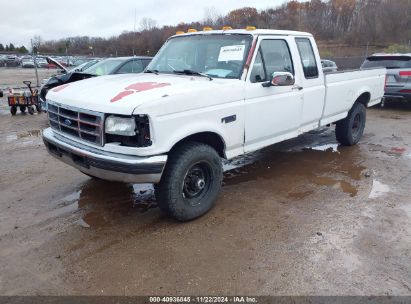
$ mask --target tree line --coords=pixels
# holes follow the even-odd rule
[[[16,47],[13,43],[7,44],[4,46],[1,42],[0,44],[0,52],[17,52],[23,54],[28,53],[28,51],[25,46]]]
[[[57,40],[42,41],[40,37],[35,37],[36,49],[42,53],[87,55],[102,56],[144,55],[151,56],[155,54],[167,38],[173,35],[178,31],[186,31],[190,28],[201,30],[204,26],[209,26],[215,29],[228,25],[234,28],[244,28],[248,26],[254,26],[258,28],[279,29],[305,31],[313,33],[317,40],[328,43],[342,43],[355,46],[372,44],[389,45],[398,45],[402,48],[408,49],[411,45],[411,0],[313,0],[300,2],[294,0],[274,8],[270,8],[260,11],[252,7],[246,7],[234,10],[225,15],[221,14],[214,8],[206,8],[203,20],[189,23],[183,23],[173,26],[158,26],[155,20],[147,18],[142,19],[138,31],[126,31],[117,36],[107,38],[83,36],[73,37]]]

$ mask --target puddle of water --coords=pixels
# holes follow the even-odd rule
[[[40,130],[29,130],[29,131],[22,133],[18,134],[16,139],[20,139],[30,137],[40,137],[42,133],[42,131]]]
[[[22,147],[30,145],[36,144],[37,139],[41,136],[42,132],[41,130],[31,130],[21,133],[15,133],[6,135],[6,143],[16,143],[16,145]]]
[[[326,176],[314,176],[311,178],[311,182],[319,186],[327,186],[331,187],[335,189],[339,189],[348,194],[352,197],[354,197],[357,195],[358,191],[357,187],[350,183],[344,180],[341,180]]]
[[[11,135],[7,135],[6,138],[6,143],[9,143],[17,140],[17,138],[18,138],[16,134],[9,134]]]
[[[254,152],[237,157],[228,161],[227,160],[223,160],[223,171],[225,172],[237,169],[253,163],[258,160],[261,156],[261,154],[258,150],[257,152]]]
[[[405,210],[406,215],[411,218],[411,204],[407,204],[400,207],[400,210],[401,208],[404,212]]]
[[[322,145],[310,147],[310,149],[321,151],[325,151],[330,150],[333,152],[338,152],[338,148],[339,144],[324,144],[326,145]]]
[[[314,193],[318,187],[328,187],[332,189],[337,189],[354,197],[358,192],[358,182],[362,177],[362,173],[366,168],[360,164],[362,154],[359,147],[340,147],[338,153],[333,153],[334,149],[307,149],[307,143],[303,143],[298,150],[290,151],[288,145],[278,145],[253,153],[248,154],[229,161],[224,162],[224,185],[233,185],[246,182],[262,183],[261,189],[273,191],[277,194],[296,200],[300,200]],[[113,225],[120,219],[134,214],[147,212],[157,207],[155,199],[153,186],[149,184],[126,184],[93,180],[89,180],[81,188],[64,198],[67,208],[72,208],[74,212],[79,211],[83,214],[82,219],[77,223],[83,227],[96,228]]]
[[[74,192],[64,197],[61,201],[66,205],[71,204],[69,203],[77,202],[80,198],[80,197],[82,190],[80,190],[75,192]]]
[[[292,192],[288,193],[287,197],[294,200],[300,200],[305,198],[309,196],[315,192],[311,190],[307,190],[307,191],[296,192]]]
[[[224,181],[225,185],[233,185],[246,182],[258,182],[266,184],[271,188],[275,188],[277,193],[292,199],[302,199],[308,196],[312,193],[312,186],[323,186],[340,190],[348,194],[352,197],[356,196],[358,192],[358,181],[361,180],[363,171],[367,168],[360,164],[361,160],[360,158],[359,147],[341,147],[338,153],[334,153],[332,149],[326,149],[325,151],[312,149],[305,149],[294,151],[287,150],[285,151],[278,150],[278,146],[274,146],[264,150],[258,155],[253,163],[247,164],[242,167],[226,172]]]
[[[152,184],[127,184],[93,180],[89,180],[78,190],[68,195],[60,200],[61,207],[65,209],[69,208],[73,212],[81,211],[84,214],[77,224],[85,228],[98,228],[113,225],[116,220],[130,215],[136,212],[143,213],[157,207],[154,196],[154,190]]]
[[[374,179],[373,182],[372,189],[369,195],[369,198],[373,199],[376,198],[383,196],[390,191],[390,187]]]

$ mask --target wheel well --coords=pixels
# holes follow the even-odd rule
[[[362,94],[357,98],[356,102],[362,103],[366,108],[368,103],[369,103],[371,96],[369,92],[366,92]]]
[[[183,143],[190,142],[194,141],[206,144],[214,148],[217,152],[222,158],[225,158],[225,144],[223,140],[220,135],[217,134],[212,132],[200,132],[202,133],[197,133],[189,136],[181,140],[174,145],[172,149]]]

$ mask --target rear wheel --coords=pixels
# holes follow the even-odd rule
[[[168,162],[165,169],[160,183],[155,186],[155,193],[160,209],[168,215],[180,221],[188,221],[203,215],[212,208],[220,190],[222,181],[223,173],[221,159],[217,152],[211,147],[205,144],[194,142],[189,142],[175,149],[170,153]]]
[[[34,114],[34,110],[33,106],[28,106],[28,112],[31,116],[32,115]]]
[[[343,145],[348,146],[356,145],[361,138],[363,134],[365,128],[366,116],[366,109],[364,105],[357,102],[349,112],[347,117],[341,121],[337,122],[335,131],[336,135],[336,139]]]
[[[16,115],[17,111],[17,107],[16,106],[12,106],[10,109],[10,112],[12,116]]]
[[[42,113],[42,107],[40,103],[36,105],[35,106],[38,113]]]
[[[21,113],[25,113],[26,112],[26,108],[28,107],[24,106],[20,106],[20,109]]]

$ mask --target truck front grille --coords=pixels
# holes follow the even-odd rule
[[[81,139],[94,144],[102,146],[103,144],[103,136],[104,114],[97,112],[62,105],[48,101],[47,104],[48,117],[50,125],[52,128],[61,132]]]

